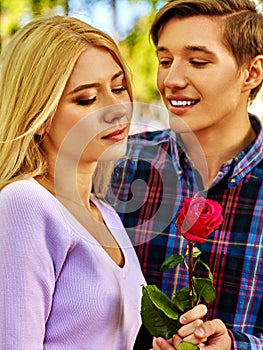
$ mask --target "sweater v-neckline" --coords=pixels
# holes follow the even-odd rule
[[[109,209],[108,206],[91,194],[90,199],[95,206],[100,210],[104,223],[112,237],[115,241],[117,245],[116,249],[119,249],[122,256],[123,263],[120,265],[111,257],[102,245],[89,231],[75,216],[69,209],[42,185],[38,181],[33,178],[30,178],[40,186],[50,195],[53,200],[57,202],[61,210],[69,225],[83,237],[87,241],[91,241],[98,247],[109,261],[118,269],[122,270],[126,268],[127,262],[127,258],[124,250],[122,247],[122,242],[121,237],[117,234],[119,229],[121,228],[122,233],[126,235],[125,228],[117,227],[116,230],[112,230],[113,227],[110,222],[113,218],[113,214],[119,215],[118,214]]]

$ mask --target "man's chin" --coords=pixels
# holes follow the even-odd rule
[[[189,126],[183,118],[174,114],[169,113],[169,122],[171,130],[175,132],[176,133],[191,133],[192,131],[191,127]]]

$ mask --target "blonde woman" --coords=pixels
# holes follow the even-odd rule
[[[41,18],[34,20],[21,29],[12,39],[2,53],[1,60],[0,93],[0,240],[0,348],[5,350],[24,349],[71,349],[132,349],[136,334],[140,326],[140,305],[141,289],[144,279],[132,246],[118,216],[102,199],[110,179],[111,161],[121,156],[125,151],[131,113],[132,92],[126,66],[114,41],[106,34],[74,18],[57,16],[49,18]]]

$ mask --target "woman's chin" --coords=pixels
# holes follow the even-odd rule
[[[106,149],[100,156],[98,160],[103,162],[106,161],[110,161],[117,160],[125,155],[127,148],[127,140],[125,137],[125,140],[120,141],[113,144]]]

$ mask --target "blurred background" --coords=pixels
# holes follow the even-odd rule
[[[43,15],[51,15],[58,14],[76,17],[104,31],[113,36],[120,46],[122,52],[132,71],[135,99],[137,101],[136,108],[134,115],[135,121],[140,121],[141,127],[147,129],[164,128],[168,128],[168,119],[166,111],[163,107],[156,86],[156,78],[157,60],[155,56],[155,49],[149,38],[149,29],[155,13],[167,0],[52,0],[0,0],[0,50],[8,41],[17,30],[24,25],[31,19]],[[254,113],[263,119],[263,95],[262,90],[257,99],[250,109]]]

